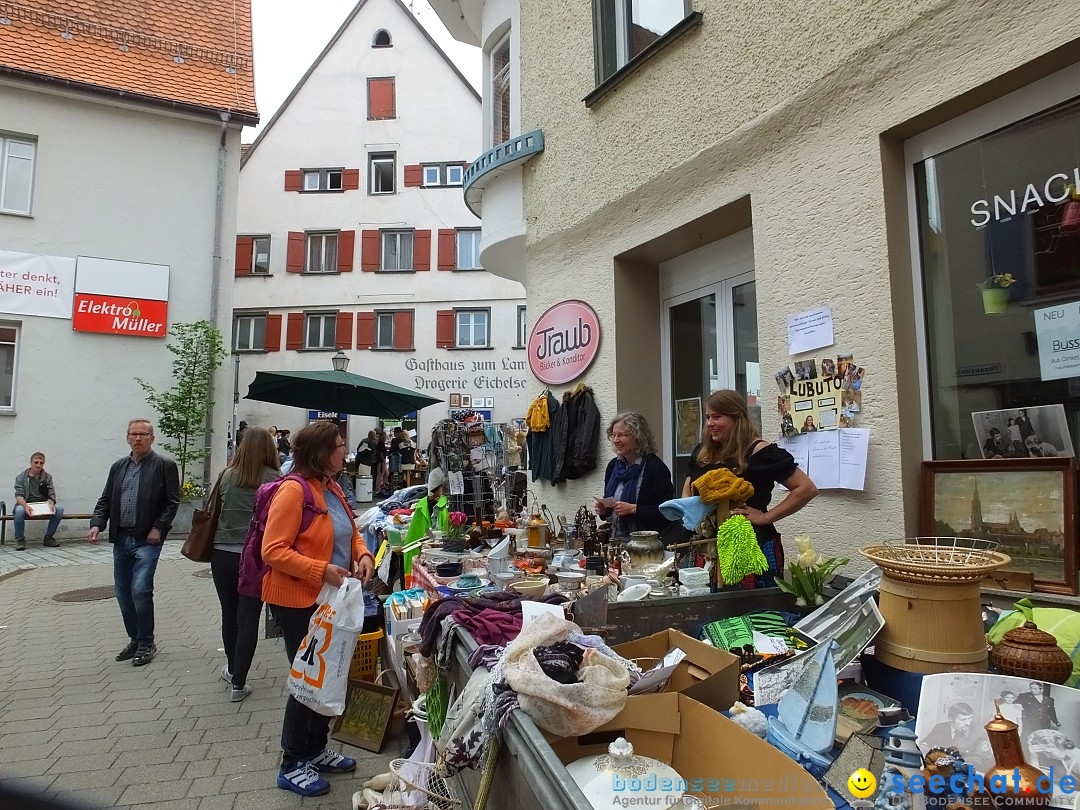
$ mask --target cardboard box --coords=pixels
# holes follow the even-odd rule
[[[615,646],[611,648],[624,658],[641,661],[644,669],[650,668],[672,650],[679,647],[687,655],[673,673],[665,692],[683,694],[718,711],[727,711],[739,698],[739,674],[740,660],[734,656],[676,630],[667,630]],[[647,695],[629,697],[628,705]]]
[[[567,765],[583,757],[606,754],[608,744],[621,735],[633,744],[635,754],[659,760],[669,765],[685,780],[684,791],[703,799],[706,807],[761,807],[790,804],[792,797],[798,797],[800,806],[825,809],[835,807],[822,786],[804,769],[777,749],[739,726],[718,712],[682,694],[668,693],[640,697],[608,723],[586,736],[556,740],[549,744],[560,760]],[[632,800],[635,793],[628,787],[619,796]]]

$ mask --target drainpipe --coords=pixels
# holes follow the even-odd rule
[[[230,112],[220,112],[220,122],[214,225],[212,265],[212,277],[210,305],[210,321],[217,327],[219,312],[219,290],[222,261],[223,216],[225,190],[225,176],[227,161],[227,141]],[[211,405],[206,417],[204,440],[205,455],[203,469],[203,482],[207,487],[212,479],[213,462],[212,451],[212,436],[211,432],[214,422],[215,385],[212,378],[210,389]]]

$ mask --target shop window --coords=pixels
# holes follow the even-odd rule
[[[337,312],[328,313],[305,313],[305,336],[304,349],[334,349],[336,344]]]
[[[330,273],[338,271],[338,232],[331,233],[307,233],[306,238],[307,244],[305,273]]]
[[[372,48],[388,48],[392,47],[392,39],[390,33],[384,29],[380,29],[373,37]]]
[[[526,314],[526,306],[520,304],[517,308],[517,330],[516,328],[517,341],[514,348],[525,348],[528,337]]]
[[[30,214],[31,210],[36,151],[36,143],[32,140],[0,135],[0,213]]]
[[[456,243],[457,251],[456,270],[478,270],[482,269],[480,262],[481,229],[458,229],[456,235]]]
[[[414,271],[413,256],[414,231],[410,230],[403,230],[399,231],[381,231],[381,271]]]
[[[0,411],[13,411],[15,400],[15,383],[20,341],[20,325],[13,323],[6,323],[0,322]]]
[[[491,90],[492,108],[492,147],[510,140],[510,119],[511,97],[510,68],[510,32],[491,50],[491,68],[492,86]]]
[[[1073,455],[1080,432],[1080,360],[1068,346],[1068,336],[1080,330],[1080,144],[1074,136],[1080,123],[1080,102],[1075,101],[1009,125],[914,164],[918,231],[926,325],[933,458],[943,459],[976,458],[985,455],[1023,457],[1051,454]]]
[[[489,324],[490,311],[486,309],[464,310],[459,308],[455,313],[455,348],[485,348],[490,345]]]
[[[249,314],[247,315],[237,315],[235,319],[233,349],[235,351],[265,351],[266,324],[267,320],[265,314]]]
[[[642,53],[647,48],[670,31],[690,13],[689,0],[594,0],[597,71],[597,83],[603,82]]]
[[[369,158],[369,194],[391,194],[395,192],[396,165],[396,153],[389,152],[387,153],[370,153]]]
[[[302,171],[302,191],[307,192],[337,192],[343,190],[343,169],[311,169]]]

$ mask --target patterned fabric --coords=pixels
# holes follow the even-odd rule
[[[137,503],[142,464],[142,462],[129,458],[122,478],[120,504],[119,526],[127,528],[135,526],[137,521]]]

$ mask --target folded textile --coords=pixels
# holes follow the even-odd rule
[[[504,645],[516,638],[522,628],[522,614],[503,611],[488,608],[475,613],[465,610],[458,610],[451,614],[454,621],[469,630],[474,639],[481,645]]]
[[[746,502],[754,493],[754,486],[747,481],[737,476],[730,470],[726,468],[708,470],[692,482],[692,486],[700,495],[703,501],[707,503],[714,503],[725,499],[729,501],[731,507],[740,506]]]
[[[461,610],[474,614],[486,609],[520,614],[522,595],[514,592],[505,591],[485,594],[473,597],[457,595],[440,599],[432,603],[424,613],[419,632],[422,637],[420,651],[424,656],[431,657],[439,639],[442,620]],[[567,601],[566,595],[554,593],[540,600],[552,604],[560,604]]]
[[[692,497],[674,499],[663,502],[658,507],[662,515],[669,520],[680,520],[685,529],[692,531],[697,528],[707,515],[715,510],[715,504],[705,504],[699,496],[690,496]]]

